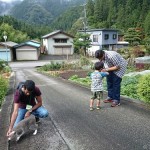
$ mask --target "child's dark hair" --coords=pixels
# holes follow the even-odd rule
[[[96,70],[102,70],[104,67],[104,63],[101,61],[97,62],[96,61],[94,68]]]

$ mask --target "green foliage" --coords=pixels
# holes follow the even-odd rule
[[[148,75],[145,75],[141,77],[137,86],[137,92],[141,100],[143,100],[145,102],[150,103],[150,74],[146,74]]]
[[[132,46],[134,43],[135,42],[139,42],[140,44],[141,41],[140,34],[138,30],[135,29],[137,28],[129,28],[125,34],[124,37],[126,41],[128,41]]]
[[[86,65],[90,65],[91,61],[86,57],[81,55],[80,60],[80,64],[81,66]]]
[[[91,83],[91,81],[89,77],[84,78],[80,78],[76,75],[74,75],[68,79],[72,81],[73,81],[82,85],[89,86]]]
[[[1,106],[6,94],[8,86],[8,80],[4,78],[1,76],[0,77],[0,108]]]
[[[28,35],[20,31],[16,30],[11,26],[8,24],[2,23],[0,26],[0,34],[3,35],[4,35],[4,33],[5,31],[8,38],[8,39],[6,40],[11,41],[18,43],[25,41],[30,38],[27,36]],[[1,35],[0,39],[2,42],[4,40],[2,36]]]
[[[83,23],[81,22],[82,20],[80,19],[80,22],[77,21],[79,17],[80,18],[80,14],[82,10],[82,7],[75,7],[68,9],[68,10],[58,17],[51,25],[51,27],[55,29],[56,27],[56,29],[69,30],[72,28],[72,32],[70,32],[71,35],[75,35],[78,29],[81,29],[83,27]],[[74,23],[74,27],[73,25]],[[75,12],[77,13],[74,13]]]
[[[124,95],[125,95],[132,98],[138,99],[139,98],[137,94],[137,86],[140,76],[139,75],[137,76],[132,76],[128,77],[128,76],[123,77],[121,89],[121,94]]]
[[[18,39],[23,39],[28,40],[29,37],[33,39],[35,39],[41,37],[41,35],[47,34],[47,33],[51,32],[51,28],[49,26],[39,25],[41,26],[37,25],[30,25],[26,23],[16,19],[10,16],[0,16],[0,27],[3,24],[5,24],[6,27],[2,27],[2,30],[0,30],[1,35],[3,35],[4,28],[6,32],[6,33],[10,34],[11,35],[12,35],[10,39],[12,39],[12,37],[18,35],[16,36],[20,38]],[[12,34],[8,33],[11,32],[11,29],[15,30],[15,34],[14,36],[14,31]],[[4,41],[3,37],[1,36],[0,38],[3,38],[0,40]],[[17,43],[17,41],[19,42],[22,40],[15,40]],[[25,39],[26,34],[27,34],[27,39]],[[16,39],[18,38],[13,37]],[[14,41],[13,39],[12,41]],[[7,26],[6,25],[7,23]],[[8,29],[7,27],[8,26]],[[9,37],[8,38],[9,40]]]
[[[80,52],[86,56],[86,49],[90,47],[91,41],[89,37],[90,37],[90,35],[85,33],[77,33],[75,36],[75,37],[73,42],[75,49],[82,50],[82,52]]]
[[[46,64],[43,66],[38,69],[44,71],[48,71],[59,70],[61,68],[61,64],[52,62],[48,64]]]
[[[145,33],[148,35],[150,35],[150,12],[149,10],[146,16],[146,20],[145,18],[144,25]]]
[[[0,60],[0,73],[6,65],[4,60]]]
[[[4,72],[6,73],[11,72],[11,70],[10,66],[8,66],[6,65],[3,69]]]
[[[79,78],[78,75],[74,75],[70,77],[69,80],[75,80]]]
[[[2,60],[0,60],[0,72],[2,72],[6,73],[11,72],[11,70],[10,66],[8,66],[7,62],[6,62]]]

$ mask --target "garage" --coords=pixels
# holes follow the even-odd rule
[[[28,41],[30,42],[26,42],[19,45],[15,46],[16,54],[16,60],[38,60],[38,59],[40,55],[40,43],[38,43],[34,41]]]
[[[71,55],[72,54],[71,51],[71,46],[54,46],[54,54],[57,55]]]
[[[15,52],[13,46],[17,45],[18,44],[10,41],[6,41],[8,42],[0,42],[0,60],[8,61],[12,61],[15,60]]]
[[[37,60],[38,59],[38,55],[36,50],[32,49],[29,50],[28,48],[28,50],[16,49],[16,54],[17,60]]]
[[[6,52],[6,49],[0,49],[0,60],[9,61],[11,61],[11,54],[9,49],[8,48]]]

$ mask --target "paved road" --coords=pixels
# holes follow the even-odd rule
[[[95,110],[92,112],[89,111],[89,99],[91,95],[90,90],[86,88],[75,85],[60,79],[52,78],[41,75],[35,72],[34,69],[25,67],[24,69],[16,69],[16,83],[20,81],[20,80],[31,79],[35,81],[42,91],[43,98],[45,107],[49,110],[50,115],[47,119],[42,119],[39,125],[39,131],[36,136],[28,135],[23,138],[17,143],[10,143],[9,150],[27,150],[25,149],[34,150],[150,150],[150,110],[149,110],[142,106],[129,101],[122,100],[122,105],[115,108],[111,108],[110,104],[106,104],[102,103],[102,109],[99,111]]]

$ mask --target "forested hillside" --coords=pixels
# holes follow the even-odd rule
[[[146,26],[150,13],[150,0],[95,0],[94,2],[91,0],[87,0],[87,6],[86,4],[87,9],[88,25],[93,28],[104,28],[102,27],[109,28],[114,28],[121,29],[124,31],[132,27],[140,27],[145,29],[145,31],[148,31]]]
[[[41,36],[46,34],[52,31],[50,27],[49,26],[45,26],[35,25],[28,24],[22,21],[20,21],[10,16],[0,16],[0,41],[4,41],[3,37],[4,33],[7,34],[8,38],[7,40],[9,41],[13,41],[18,43],[31,39],[35,39],[40,40]]]
[[[49,25],[58,17],[65,12],[68,8],[78,5],[82,4],[84,0],[24,0],[23,2],[19,4],[14,7],[13,8],[10,13],[12,16],[18,19],[25,21],[29,23],[43,25]]]

